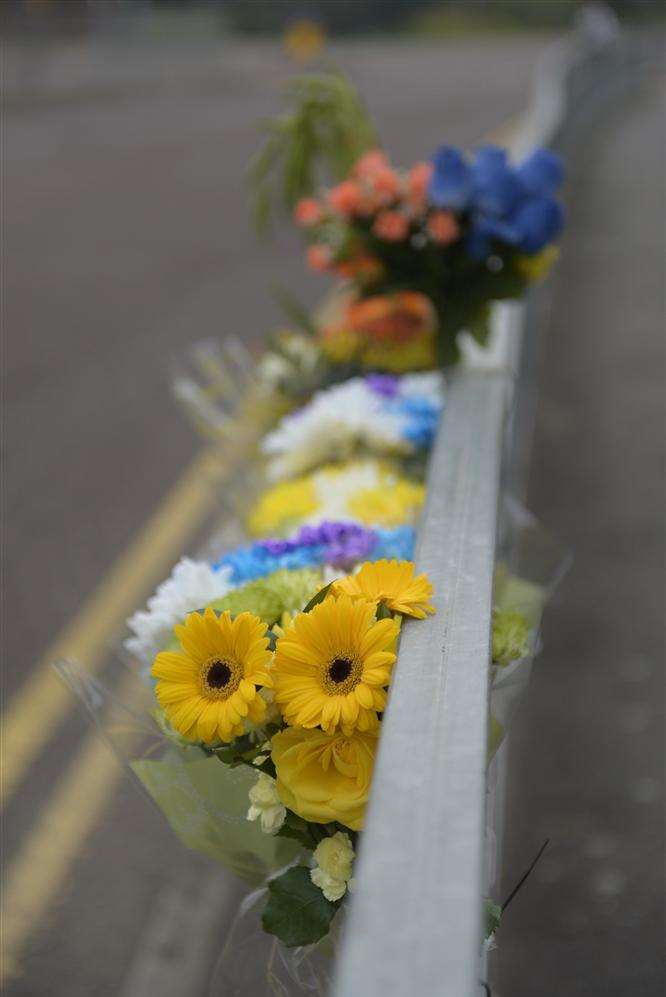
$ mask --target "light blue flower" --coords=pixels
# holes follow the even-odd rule
[[[402,431],[404,438],[410,442],[416,450],[428,449],[432,444],[439,420],[441,410],[441,406],[422,396],[412,395],[395,401],[390,407],[393,412],[405,418],[404,427]]]
[[[415,536],[415,529],[410,526],[405,525],[390,529],[376,529],[378,539],[367,560],[395,559],[400,560],[412,560],[414,554]]]

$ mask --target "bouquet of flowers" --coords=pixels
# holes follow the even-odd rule
[[[540,148],[517,166],[510,164],[506,150],[493,146],[480,147],[471,159],[455,147],[443,145],[428,162],[418,162],[404,173],[395,169],[382,149],[369,150],[354,164],[347,179],[316,196],[302,199],[295,207],[295,219],[307,236],[309,266],[347,280],[353,289],[338,317],[322,328],[323,349],[331,359],[359,359],[364,366],[381,365],[380,349],[386,341],[400,348],[390,361],[401,368],[433,366],[436,351],[440,363],[452,363],[457,357],[456,334],[464,328],[485,343],[489,305],[491,301],[520,297],[531,280],[546,274],[556,255],[553,243],[563,227],[563,209],[554,194],[564,178],[561,161],[554,153]]]
[[[357,561],[360,550],[381,550],[382,536],[367,536],[349,524],[327,524],[315,543],[302,531],[290,543],[289,554],[299,549],[319,553],[320,561],[307,568],[253,567],[254,580],[238,585],[234,570],[251,548],[229,552],[218,564],[183,560],[150,601],[147,610],[128,620],[133,635],[125,641],[155,693],[154,717],[166,748],[161,758],[134,759],[131,766],[186,844],[216,858],[250,883],[265,882],[263,928],[289,947],[313,944],[326,935],[349,889],[353,889],[353,864],[370,790],[375,755],[401,629],[433,612],[431,584],[408,560]],[[493,667],[500,673],[533,654],[534,633],[524,611],[539,604],[539,590],[507,577],[503,599],[509,609],[496,608],[493,632]],[[496,719],[491,724],[491,754],[499,747],[504,726]],[[356,561],[356,571],[341,575],[334,563]],[[248,824],[244,833],[238,827],[243,816]]]

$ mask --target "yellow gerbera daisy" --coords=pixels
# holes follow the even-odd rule
[[[377,712],[384,710],[386,702],[385,686],[389,684],[399,626],[391,619],[375,621],[375,605],[364,600],[353,600],[344,595],[339,598],[329,597],[309,612],[298,615],[278,641],[272,673],[275,687],[275,700],[289,724],[310,728],[318,726],[329,732],[341,727],[345,730],[368,730],[377,726]]]
[[[233,619],[229,610],[218,616],[209,606],[203,614],[189,613],[183,625],[175,626],[174,630],[183,652],[163,651],[156,656],[151,672],[157,680],[156,695],[172,726],[187,739],[208,742],[219,740],[228,742],[243,733],[243,721],[246,717],[254,724],[263,722],[267,705],[258,692],[258,686],[273,686],[268,670],[271,659],[265,625],[259,617],[244,611]]]
[[[375,562],[365,562],[357,573],[335,581],[332,587],[334,594],[345,594],[353,598],[362,598],[376,603],[381,602],[391,611],[421,619],[425,618],[427,613],[434,613],[435,609],[429,601],[434,590],[425,573],[414,577],[415,564],[410,561],[380,560]]]

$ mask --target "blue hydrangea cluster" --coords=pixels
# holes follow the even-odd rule
[[[415,532],[412,526],[401,526],[391,530],[378,529],[370,530],[352,522],[324,522],[316,526],[304,526],[291,538],[262,540],[230,552],[212,566],[216,569],[231,568],[231,581],[238,585],[270,574],[280,569],[294,569],[320,566],[326,564],[348,572],[359,561],[387,559],[410,560],[413,556]]]
[[[511,165],[505,149],[489,145],[479,148],[471,161],[457,148],[444,145],[439,148],[432,159],[434,168],[429,190],[429,201],[437,207],[468,214],[469,230],[467,236],[467,250],[474,259],[482,260],[490,254],[493,240],[505,243],[527,254],[534,254],[556,238],[564,227],[563,205],[553,196],[563,181],[564,170],[561,158],[547,149],[537,149],[519,165]]]

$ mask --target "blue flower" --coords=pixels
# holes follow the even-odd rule
[[[413,558],[415,539],[415,529],[410,526],[405,525],[390,529],[376,529],[377,541],[367,558],[372,561],[386,559],[409,560]]]
[[[564,225],[564,212],[561,204],[552,197],[542,196],[532,198],[524,202],[515,213],[511,220],[512,225],[518,233],[517,247],[524,252],[530,254],[536,253],[559,235]]]
[[[406,417],[406,422],[403,431],[403,436],[417,449],[428,449],[432,444],[437,427],[442,406],[436,404],[431,400],[422,396],[412,395],[399,400],[391,408],[396,414]]]
[[[472,171],[463,154],[458,150],[450,146],[442,145],[433,156],[433,172],[429,188],[429,200],[437,207],[460,211],[464,210],[468,206],[473,190],[473,176]]]
[[[493,240],[516,246],[520,240],[520,232],[511,224],[500,219],[476,213],[472,216],[471,224],[466,241],[466,249],[471,258],[479,261],[487,258],[491,251]]]
[[[430,199],[434,205],[469,213],[469,226],[466,239],[466,249],[472,259],[482,261],[491,254],[493,241],[513,246],[526,253],[536,253],[560,234],[564,223],[564,211],[553,195],[563,181],[564,169],[561,158],[547,149],[537,149],[517,167],[511,165],[505,149],[489,145],[477,149],[471,165],[460,151],[448,146],[441,146],[433,158],[434,169],[430,187]]]
[[[564,176],[564,165],[561,157],[547,149],[539,148],[524,160],[517,170],[517,174],[525,187],[531,194],[552,194],[561,186]]]
[[[516,171],[510,164],[505,150],[492,146],[485,146],[477,150],[472,169],[474,184],[472,198],[472,203],[475,210],[483,214],[488,214],[499,218],[507,215],[517,206],[524,195],[525,189]]]

